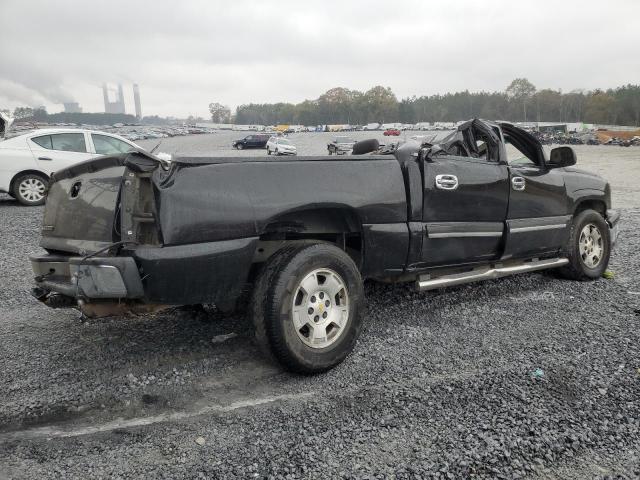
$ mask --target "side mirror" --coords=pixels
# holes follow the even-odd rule
[[[571,147],[565,146],[561,146],[552,149],[550,153],[550,158],[548,164],[549,168],[559,168],[571,166],[575,165],[577,163],[575,151]]]

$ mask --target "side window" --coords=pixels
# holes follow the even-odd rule
[[[113,137],[93,133],[91,134],[95,149],[97,154],[106,155],[111,155],[129,152],[133,150],[133,147],[127,143]]]
[[[511,142],[509,137],[505,135],[505,147],[507,155],[507,160],[509,165],[516,166],[536,167],[538,166],[535,161],[531,159]]]
[[[31,140],[38,145],[44,148],[48,149],[52,149],[52,143],[51,136],[49,135],[44,135],[46,136],[41,136],[32,138]]]
[[[487,160],[488,156],[488,150],[487,143],[483,140],[477,140],[476,143],[476,147],[478,154],[478,158],[485,160]]]
[[[85,141],[83,133],[62,133],[60,134],[55,134],[51,135],[52,150],[56,150],[74,152],[87,152]]]
[[[492,162],[498,161],[498,154],[496,146],[492,143],[491,139],[482,132],[474,131],[475,142],[475,146],[474,157],[487,161]]]

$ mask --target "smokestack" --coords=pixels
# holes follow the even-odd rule
[[[142,118],[141,105],[140,97],[139,88],[138,84],[133,84],[133,89],[135,108],[135,114],[137,119],[139,120]]]
[[[106,83],[103,83],[102,87],[103,93],[104,105],[104,109],[105,113],[110,113],[109,100],[108,91]]]
[[[124,114],[125,112],[125,105],[124,101],[123,88],[121,83],[119,83],[118,86],[118,102],[117,100],[118,106],[118,110],[120,110],[116,113],[120,113]]]

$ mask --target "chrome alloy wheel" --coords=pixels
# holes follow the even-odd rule
[[[303,278],[296,288],[293,298],[292,313],[293,324],[298,336],[303,343],[312,348],[326,348],[338,340],[346,329],[349,318],[349,299],[346,284],[340,276],[332,270],[324,268],[314,270]]]
[[[21,197],[25,200],[31,202],[39,202],[44,198],[44,194],[46,187],[45,183],[41,179],[34,177],[30,177],[25,179],[18,185],[18,191]]]
[[[598,227],[593,224],[587,224],[581,231],[579,239],[579,252],[583,262],[588,268],[596,268],[602,259],[604,251],[603,237]]]

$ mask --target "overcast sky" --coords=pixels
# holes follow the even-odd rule
[[[132,83],[140,84],[143,115],[208,116],[207,104],[216,100],[233,108],[241,103],[286,101],[293,102],[316,98],[334,85],[363,90],[379,84],[391,87],[398,97],[464,90],[503,90],[514,77],[527,77],[539,88],[570,90],[614,87],[628,83],[640,83],[640,0],[578,1],[490,1],[412,1],[284,0],[134,1],[0,0],[0,108],[45,105],[51,113],[62,109],[61,101],[76,100],[86,112],[104,111],[101,84],[123,82],[127,112],[133,114]]]

